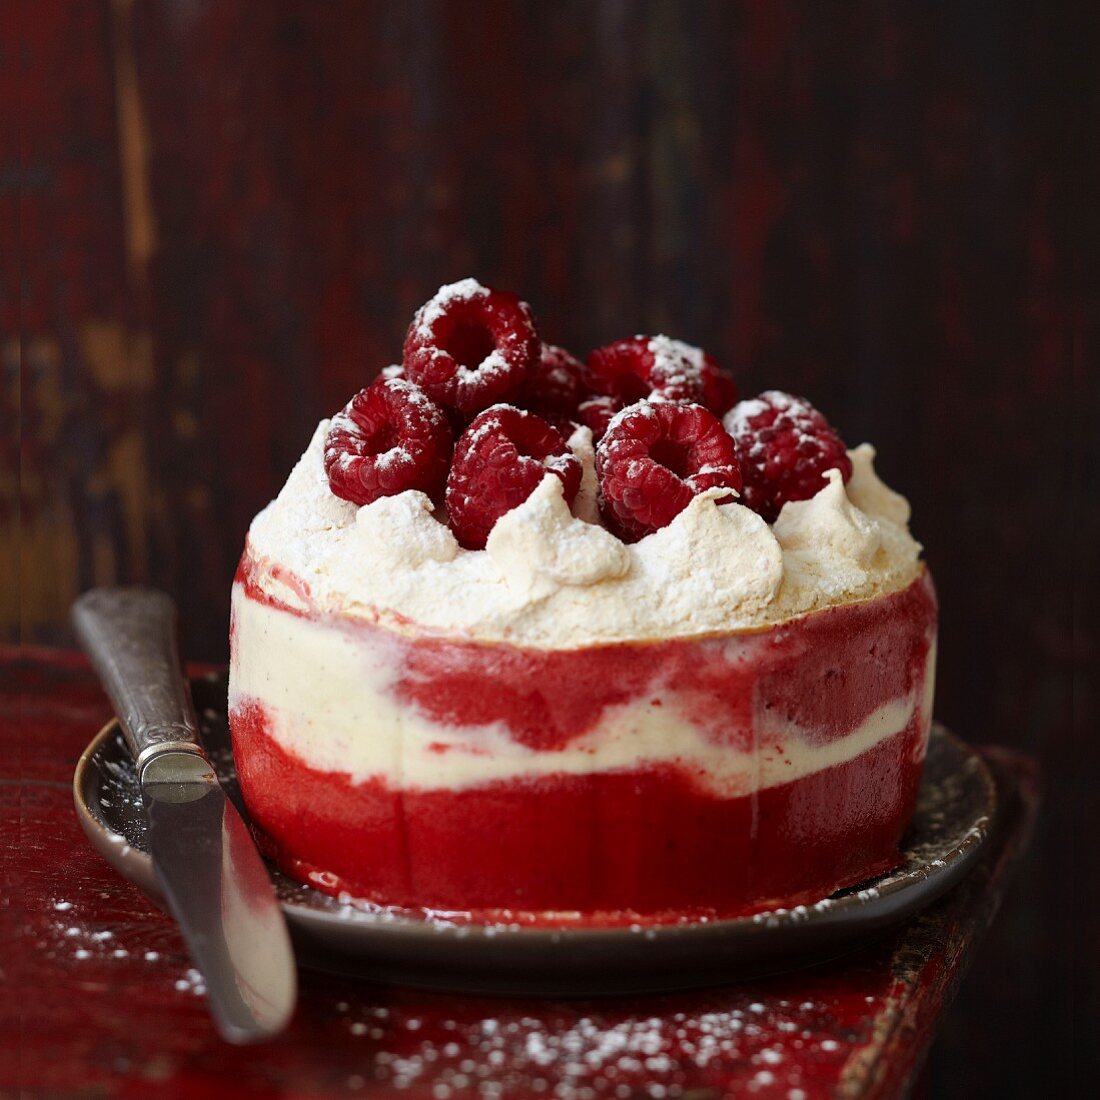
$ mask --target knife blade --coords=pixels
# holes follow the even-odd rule
[[[73,609],[73,625],[115,708],[125,738],[135,758],[146,812],[149,849],[168,906],[180,927],[194,963],[204,977],[211,1012],[222,1036],[232,1043],[247,1043],[269,1038],[283,1029],[293,1013],[297,984],[293,953],[285,923],[269,876],[246,825],[218,782],[216,772],[199,743],[193,706],[179,660],[174,603],[164,594],[147,589],[95,589],[78,598]]]

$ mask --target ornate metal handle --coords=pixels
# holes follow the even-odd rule
[[[182,671],[177,638],[177,613],[174,603],[164,592],[135,588],[97,588],[83,594],[73,605],[72,620],[77,637],[88,655],[114,707],[128,745],[137,761],[139,774],[153,757],[166,750],[201,752],[190,691]]]

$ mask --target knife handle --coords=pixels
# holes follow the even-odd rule
[[[116,711],[126,741],[137,762],[139,776],[150,759],[164,751],[202,751],[198,739],[196,718],[188,685],[182,671],[177,638],[178,621],[175,603],[164,592],[137,588],[96,588],[80,596],[73,605],[72,620],[77,637],[89,657]]]

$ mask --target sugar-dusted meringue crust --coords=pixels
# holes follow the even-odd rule
[[[872,598],[905,588],[918,574],[920,546],[907,532],[908,503],[878,480],[873,468],[874,449],[865,444],[851,452],[854,473],[846,488],[837,472],[812,500],[787,504],[773,527],[739,504],[715,502],[729,491],[703,493],[667,527],[628,547],[596,524],[592,438],[583,428],[569,441],[586,471],[572,514],[565,504],[559,479],[549,474],[526,502],[499,520],[484,551],[462,550],[423,494],[411,491],[358,508],[330,493],[321,459],[328,422],[323,421],[280,494],[253,522],[248,539],[259,585],[278,600],[306,611],[363,618],[399,630],[423,630],[483,641],[503,641],[540,648],[571,648],[609,642],[659,640],[762,628],[816,610]]]

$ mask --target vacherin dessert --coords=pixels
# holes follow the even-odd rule
[[[253,521],[233,589],[229,715],[241,790],[268,851],[290,874],[329,891],[392,907],[469,912],[732,915],[812,901],[891,868],[915,802],[932,716],[936,628],[935,591],[908,526],[909,505],[876,477],[871,445],[847,449],[819,412],[803,400],[773,390],[739,403],[732,383],[704,352],[665,337],[636,337],[596,350],[583,364],[540,340],[529,306],[466,279],[443,289],[413,319],[401,366],[388,369],[332,420],[322,422],[280,494]]]

